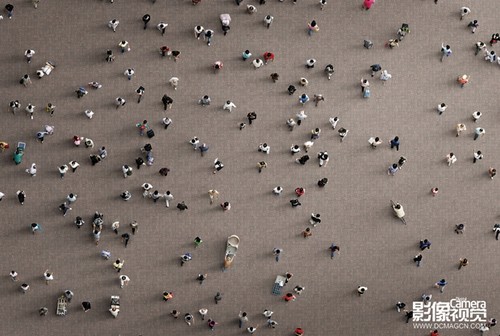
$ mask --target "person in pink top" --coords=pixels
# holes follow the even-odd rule
[[[364,0],[362,7],[363,8],[368,11],[375,2],[375,0]]]

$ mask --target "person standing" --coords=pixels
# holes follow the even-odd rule
[[[11,271],[9,275],[10,275],[12,281],[16,282],[17,281],[19,280],[17,278],[18,274],[17,272],[13,270],[14,271]]]
[[[201,316],[201,320],[205,320],[205,316],[207,315],[208,311],[209,310],[205,308],[201,308],[200,310],[199,308],[199,313]]]

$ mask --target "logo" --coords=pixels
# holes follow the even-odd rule
[[[479,329],[486,324],[487,316],[486,301],[469,300],[466,298],[457,297],[447,302],[431,302],[417,301],[413,302],[413,327],[419,329]]]

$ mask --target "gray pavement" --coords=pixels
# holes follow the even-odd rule
[[[269,1],[261,7],[257,1],[245,0],[239,7],[231,0],[205,0],[195,7],[187,0],[134,0],[42,1],[36,11],[29,1],[14,1],[14,18],[0,21],[0,57],[2,64],[0,105],[3,115],[0,138],[12,147],[0,154],[2,203],[0,283],[2,335],[200,335],[210,330],[196,312],[204,306],[218,323],[217,335],[241,335],[237,320],[240,309],[247,312],[258,334],[292,335],[295,328],[302,327],[307,335],[426,335],[431,329],[414,329],[393,307],[398,300],[410,303],[429,291],[437,302],[459,297],[487,301],[488,317],[500,317],[498,242],[491,230],[498,217],[499,181],[488,178],[488,167],[500,167],[498,148],[498,66],[474,56],[474,42],[486,41],[498,30],[499,6],[494,0],[451,2],[378,0],[368,13],[361,10],[361,1],[330,1],[322,12],[317,0]],[[289,304],[270,293],[275,277],[288,272],[295,274],[283,293],[298,285],[306,286],[302,295]],[[149,141],[153,146],[155,165],[142,168],[124,180],[120,167],[141,155],[140,148]],[[304,108],[309,117],[291,133],[284,123],[301,109],[298,95],[323,93],[326,101],[317,107],[310,101]],[[323,131],[310,152],[311,160],[304,166],[297,165],[289,152],[290,145],[305,143],[316,126]],[[176,197],[171,208],[142,197],[141,184],[148,182],[161,192],[168,190]],[[240,247],[232,269],[221,272],[227,236],[239,235]],[[276,54],[275,61],[257,70],[239,56],[246,49],[259,56],[269,50]],[[129,232],[128,222],[138,220],[140,228],[126,249],[110,228],[112,222],[121,221],[120,233]],[[67,288],[76,293],[66,318],[55,316],[57,297]],[[92,242],[91,218],[95,210],[104,213],[105,226],[99,247]],[[405,21],[412,31],[393,51],[383,46]],[[216,32],[211,47],[193,37],[193,27],[199,24]],[[433,241],[419,269],[411,262],[423,237]],[[385,84],[370,76],[369,65],[379,63],[394,76]],[[215,187],[221,194],[220,201],[230,201],[233,209],[224,213],[217,204],[210,206],[207,191]],[[126,260],[122,272],[132,279],[123,290],[111,262],[117,257]],[[324,219],[307,240],[301,237],[312,211]],[[391,214],[390,199],[403,203],[408,224],[404,226]],[[135,124],[146,118],[157,134],[152,140],[139,136]],[[80,196],[65,218],[57,208],[71,191]],[[327,119],[337,115],[349,133],[343,143]],[[187,144],[194,135],[211,146],[204,158]],[[17,141],[28,143],[22,164],[15,166],[11,159]],[[57,167],[74,159],[82,167],[60,180]],[[168,315],[173,308],[196,316],[192,327]],[[121,312],[116,320],[108,312],[110,295],[121,295]],[[94,80],[104,85],[78,100],[74,91]],[[38,80],[34,72],[50,59],[58,65],[50,75]],[[160,57],[158,51],[163,44],[182,52],[179,61]],[[77,148],[71,143],[74,135],[93,138],[95,149]],[[393,178],[385,170],[403,154],[409,161]],[[88,157],[106,145],[109,157],[93,168]],[[46,124],[55,125],[55,134],[38,143],[34,135]],[[292,209],[289,202],[298,186],[307,189],[299,208]],[[371,99],[362,99],[358,83],[363,76],[371,81]],[[231,31],[223,37],[219,20],[221,12],[232,16]],[[453,55],[441,64],[439,51],[442,41],[452,46]],[[238,125],[251,110],[258,114],[257,121],[240,131]],[[279,326],[268,330],[262,310],[271,309]],[[327,167],[318,168],[316,152],[327,150],[331,157]],[[165,92],[174,99],[173,109],[165,113],[160,99]],[[479,331],[447,329],[441,335],[476,335]],[[9,102],[19,98],[23,108],[14,116],[8,109]],[[442,277],[450,282],[443,294],[431,286]],[[470,84],[461,90],[455,79],[465,73],[471,76]],[[25,89],[18,82],[24,73],[30,73],[34,84]],[[321,30],[309,38],[307,24],[315,18]],[[333,241],[341,247],[340,254],[331,261],[328,248]],[[329,82],[322,70],[327,63],[335,64],[335,73]],[[116,44],[124,39],[130,42],[131,51],[121,55]],[[29,102],[37,106],[33,121],[26,116],[23,109]],[[189,250],[194,260],[181,268],[178,257]],[[366,141],[376,135],[385,142],[373,151]],[[134,91],[141,85],[147,89],[142,102],[137,105]],[[400,151],[390,150],[388,143],[397,134],[401,139]],[[214,158],[218,157],[226,167],[216,175],[212,174]],[[478,18],[480,26],[474,35],[466,27],[469,20]],[[49,101],[58,107],[53,118],[42,110]],[[42,274],[50,268],[56,280],[45,286]],[[27,48],[37,51],[29,66],[22,56]],[[272,146],[270,156],[256,151],[262,141]],[[210,67],[216,59],[224,62],[223,70],[215,75]],[[238,106],[231,114],[221,108],[228,98]],[[482,126],[487,135],[473,142],[473,129]],[[146,12],[153,16],[148,29],[143,31],[141,18]],[[197,100],[208,93],[213,103],[204,109]],[[449,168],[444,157],[452,151],[459,161]],[[464,122],[468,130],[457,139],[454,126]],[[35,161],[39,169],[33,179],[24,171]],[[22,188],[28,195],[22,207],[14,194]],[[167,84],[172,75],[181,79],[177,92]],[[32,236],[29,226],[33,222],[41,223],[43,231]],[[114,49],[116,62],[104,62],[106,49]],[[473,165],[473,150],[481,150],[486,158]],[[79,305],[84,299],[92,302],[92,310],[84,314]],[[460,22],[459,11],[466,4],[473,12]],[[115,17],[121,22],[115,33],[105,25]],[[72,222],[78,214],[87,222],[79,231]],[[101,249],[110,249],[113,259],[107,262],[99,256]],[[270,30],[262,22],[267,13],[276,17]],[[285,251],[277,264],[271,251],[278,246]],[[155,27],[160,20],[169,24],[164,37]],[[113,101],[121,95],[128,103],[117,111]],[[452,231],[457,223],[467,224],[464,236]],[[130,82],[122,73],[132,66],[137,74]],[[477,124],[472,123],[471,114],[479,109],[484,115]],[[439,117],[435,107],[443,101],[450,107]],[[166,132],[160,122],[165,115],[174,120]],[[18,289],[21,282],[28,282],[32,288],[23,296]],[[315,69],[305,69],[305,61],[312,57],[318,60]],[[255,164],[264,159],[269,166],[259,175]],[[457,261],[466,256],[471,264],[459,271]],[[18,283],[11,282],[8,275],[13,268],[20,274]],[[171,302],[161,301],[164,290],[175,292]],[[134,196],[124,203],[118,195],[128,189]],[[246,13],[246,4],[254,4],[259,11],[252,16]],[[358,284],[369,287],[363,298],[356,295]],[[331,182],[322,190],[315,185],[323,176]],[[184,200],[190,209],[182,213],[174,206]],[[195,279],[199,273],[209,273],[202,287]],[[161,166],[172,169],[167,178],[157,174]],[[279,184],[285,189],[279,198],[270,191]],[[205,240],[196,251],[192,241],[197,235]],[[365,37],[374,41],[374,49],[363,49]],[[306,88],[298,87],[299,78],[306,77],[310,83]],[[287,95],[288,84],[297,85],[295,96]],[[219,290],[224,298],[217,306],[212,299]],[[41,318],[36,311],[45,305],[50,313]],[[86,108],[96,112],[92,121],[83,115]],[[281,76],[276,84],[269,77],[273,71]],[[439,196],[431,197],[430,188],[439,187]]]

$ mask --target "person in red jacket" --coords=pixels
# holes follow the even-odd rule
[[[430,335],[431,336],[439,336],[439,334],[438,330],[435,330],[431,332]]]
[[[270,61],[274,61],[275,56],[274,53],[270,52],[265,52],[263,56],[264,60],[265,65],[266,64]]]

